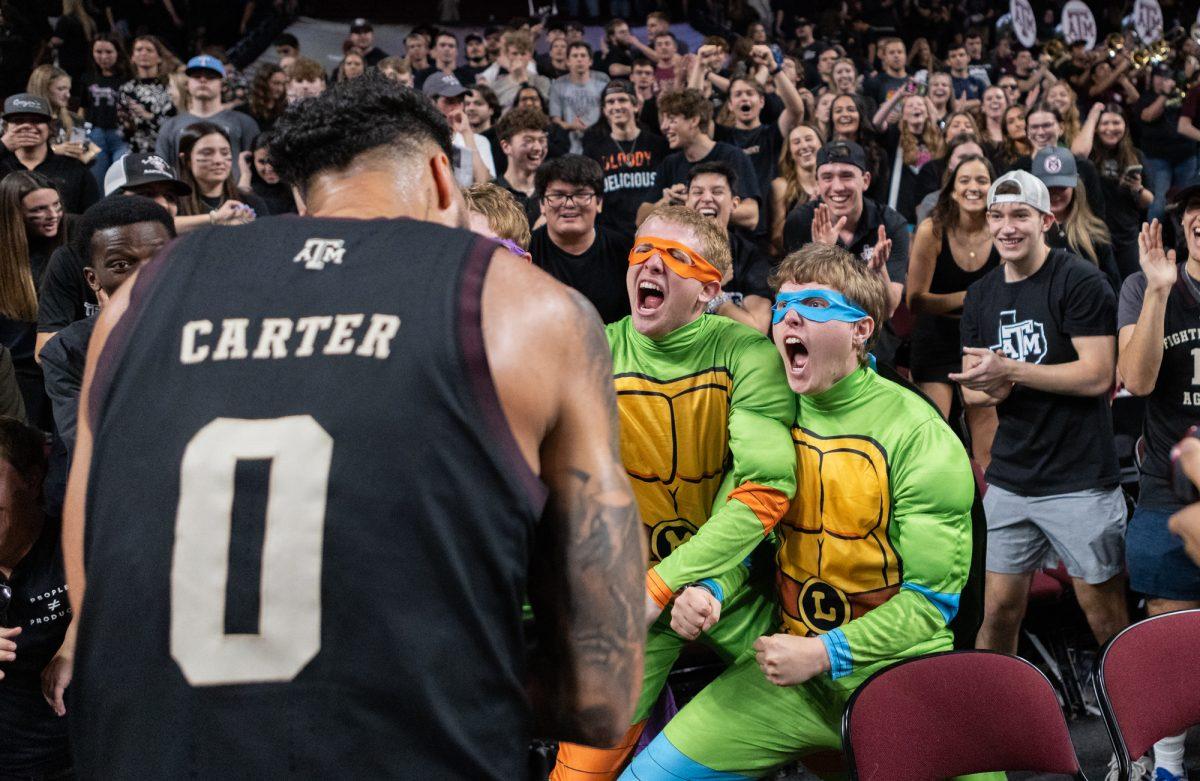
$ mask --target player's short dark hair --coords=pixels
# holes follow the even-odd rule
[[[169,212],[156,202],[143,196],[120,193],[115,193],[90,206],[79,218],[72,247],[85,266],[91,266],[91,242],[97,232],[144,222],[156,222],[164,226],[169,237],[174,238],[176,234],[174,221]]]
[[[574,154],[567,154],[541,164],[535,174],[535,197],[540,200],[544,197],[547,188],[551,182],[559,182],[578,187],[590,187],[597,197],[602,197],[604,192],[603,181],[603,172],[599,164],[590,158]]]
[[[289,46],[298,50],[300,47],[299,41],[295,35],[286,32],[279,35],[273,40],[272,45],[276,47],[281,46]]]
[[[581,48],[586,50],[590,58],[593,54],[593,50],[590,44],[584,41],[577,41],[568,45],[568,57],[573,50]]]
[[[738,177],[736,171],[729,163],[717,160],[693,165],[688,174],[687,183],[689,187],[694,179],[699,176],[708,174],[721,176],[725,178],[731,190],[736,189]]]
[[[8,462],[26,481],[37,475],[44,476],[47,465],[45,450],[45,436],[35,428],[14,417],[0,415],[0,458]]]
[[[401,86],[378,73],[368,73],[358,78],[337,83],[320,95],[291,106],[278,121],[270,150],[273,166],[284,181],[302,188],[318,173],[329,170],[343,170],[362,153],[385,146],[401,154],[413,155],[424,143],[432,143],[452,159],[451,133],[447,120],[431,102],[418,92]]]

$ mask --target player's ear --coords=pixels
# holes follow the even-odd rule
[[[298,214],[303,216],[308,214],[307,207],[303,193],[299,187],[293,185],[291,188]]]
[[[455,195],[458,191],[458,185],[454,175],[451,162],[445,154],[440,151],[429,160],[430,169],[436,193],[436,208],[440,211],[449,211],[455,202]]]

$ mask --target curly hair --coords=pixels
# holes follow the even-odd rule
[[[276,64],[264,63],[257,67],[250,89],[249,102],[250,113],[261,125],[265,123],[269,124],[278,118],[286,107],[286,100],[277,100],[272,97],[270,83],[272,77],[278,73],[283,73],[283,69]]]
[[[413,156],[426,142],[436,145],[448,158],[452,158],[451,130],[444,116],[427,98],[376,73],[369,72],[359,78],[337,83],[320,95],[288,108],[277,123],[269,153],[276,171],[284,181],[304,189],[317,173],[329,170],[344,170],[359,154],[379,148],[388,148],[398,155]]]

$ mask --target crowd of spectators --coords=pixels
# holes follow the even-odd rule
[[[1142,41],[1129,29],[1113,47],[1103,18],[1096,48],[1068,40],[1061,56],[1044,44],[1054,32],[1053,9],[1041,18],[1042,45],[1021,47],[988,4],[927,2],[844,3],[806,16],[805,3],[777,2],[765,19],[747,3],[695,3],[688,20],[703,37],[694,52],[671,30],[668,13],[608,21],[595,48],[579,22],[526,18],[465,35],[425,25],[411,30],[401,53],[380,50],[368,20],[350,23],[341,61],[329,71],[286,32],[272,43],[279,60],[240,71],[221,50],[271,8],[252,0],[231,11],[219,3],[185,23],[168,0],[93,9],[80,0],[67,0],[53,29],[0,2],[3,29],[25,31],[27,68],[5,69],[0,197],[0,410],[54,435],[45,482],[47,513],[59,506],[72,442],[89,320],[124,276],[172,235],[297,212],[297,202],[271,166],[270,131],[283,110],[338,83],[375,72],[425,94],[453,129],[453,169],[482,232],[489,233],[589,299],[607,324],[631,313],[625,274],[636,228],[657,205],[686,206],[727,231],[733,262],[708,311],[770,333],[773,293],[767,279],[782,257],[812,242],[836,244],[877,269],[887,282],[889,318],[873,354],[880,365],[907,373],[949,419],[962,412],[961,434],[988,479],[990,524],[989,587],[981,645],[1014,652],[1032,570],[1050,560],[1066,563],[1098,643],[1125,626],[1125,518],[1110,408],[1114,385],[1140,396],[1183,393],[1147,432],[1150,470],[1142,474],[1140,511],[1163,519],[1176,504],[1167,487],[1164,449],[1199,417],[1191,364],[1162,359],[1163,307],[1171,333],[1198,334],[1194,303],[1164,303],[1180,285],[1193,292],[1200,280],[1165,270],[1163,258],[1200,258],[1200,190],[1194,186],[1200,152],[1200,45],[1184,34],[1167,57],[1139,58]],[[1023,172],[1010,181],[1051,249],[1045,275],[1018,295],[1046,310],[997,334],[994,321],[1017,296],[992,271],[1026,259],[1025,228],[993,225],[986,201],[993,182],[1009,172]],[[1134,584],[1154,612],[1200,605],[1200,576],[1182,555],[1146,563],[1156,539],[1128,557]],[[1078,366],[1074,373],[1025,374],[997,362]],[[158,210],[103,206],[128,194],[153,199]],[[1068,515],[1073,523],[1050,533],[1033,518]],[[53,641],[40,658],[54,694]],[[1030,189],[1035,180],[1050,193],[1043,213]],[[50,718],[34,731],[55,746]],[[13,561],[0,558],[0,584],[12,576]],[[0,724],[9,722],[12,705],[0,695]],[[1062,499],[1034,511],[1034,499]]]

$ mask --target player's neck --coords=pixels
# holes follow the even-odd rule
[[[352,176],[319,178],[319,181],[310,186],[305,199],[307,214],[317,217],[330,217],[356,219],[396,218],[405,217],[436,223],[455,224],[437,210],[428,197],[402,197],[395,170],[362,170]]]

